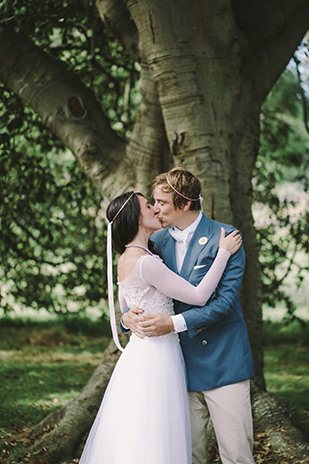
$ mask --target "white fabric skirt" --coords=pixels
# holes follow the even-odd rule
[[[114,370],[107,388],[98,413],[92,427],[79,463],[81,464],[191,464],[191,440],[188,395],[186,387],[184,362],[177,335],[171,334],[163,337],[141,339],[132,335]]]

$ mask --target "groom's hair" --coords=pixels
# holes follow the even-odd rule
[[[158,175],[153,180],[152,192],[153,194],[156,187],[160,186],[163,192],[172,194],[173,205],[175,209],[183,207],[184,205],[188,203],[188,199],[191,199],[191,203],[190,210],[195,211],[201,210],[200,196],[201,192],[201,183],[198,178],[184,168],[182,167],[175,167],[169,171]]]

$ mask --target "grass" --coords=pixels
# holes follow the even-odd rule
[[[44,322],[9,320],[0,320],[0,383],[2,387],[0,391],[0,430],[1,434],[12,433],[17,433],[26,427],[31,427],[57,408],[76,396],[89,379],[95,368],[101,362],[102,354],[109,341],[109,328],[105,320],[99,323],[88,320],[74,319]]]
[[[87,319],[76,318],[60,319],[50,321],[16,320],[0,319],[0,456],[4,456],[14,446],[7,443],[15,441],[23,430],[29,429],[50,413],[75,397],[86,383],[101,360],[102,354],[110,339],[109,325],[106,320],[98,322]],[[292,421],[302,430],[305,436],[309,436],[309,372],[308,329],[303,329],[296,323],[286,326],[281,323],[265,323],[264,337],[265,355],[265,374],[268,390],[277,394],[288,402]],[[261,453],[259,462],[270,462]],[[19,451],[17,444],[14,451],[16,462]]]
[[[281,323],[269,323],[264,325],[264,357],[265,367],[264,372],[268,391],[275,393],[288,402],[291,421],[302,431],[305,437],[309,437],[309,349],[308,345],[309,335],[309,326],[302,328],[296,322],[287,326]]]

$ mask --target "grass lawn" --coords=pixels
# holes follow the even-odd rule
[[[309,437],[309,348],[308,344],[309,336],[309,327],[303,329],[296,322],[287,326],[281,323],[265,323],[264,328],[264,356],[265,368],[264,370],[268,391],[275,393],[279,396],[287,401],[289,405],[290,417],[295,426],[301,429],[305,437]]]
[[[92,373],[101,360],[102,354],[110,339],[109,325],[106,321],[94,322],[88,319],[78,319],[74,318],[49,321],[25,321],[4,319],[0,320],[0,460],[1,456],[5,458],[7,452],[12,451],[12,443],[21,431],[31,428],[47,415],[76,396],[89,379]],[[309,355],[307,342],[308,332],[300,328],[297,323],[286,327],[279,323],[266,323],[264,333],[265,355],[265,373],[268,390],[279,395],[289,403],[291,419],[303,432],[305,436],[309,436]],[[277,461],[265,460],[260,456],[255,458],[257,463]]]
[[[96,367],[100,362],[104,351],[109,341],[109,328],[106,322],[93,322],[89,320],[72,319],[60,321],[38,322],[11,320],[0,320],[0,381],[1,385],[0,394],[0,433],[4,436],[8,433],[17,433],[25,427],[30,427],[37,423],[48,414],[57,408],[76,396],[89,379]]]

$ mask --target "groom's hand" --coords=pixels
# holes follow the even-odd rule
[[[171,317],[167,315],[160,313],[156,313],[150,314],[143,315],[139,323],[138,321],[137,327],[138,333],[148,337],[155,336],[159,336],[167,334],[174,331],[174,325]]]

